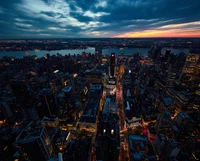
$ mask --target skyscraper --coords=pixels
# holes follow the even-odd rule
[[[114,77],[115,71],[115,53],[111,53],[110,60],[110,76]]]
[[[160,113],[160,117],[159,115],[156,121],[155,128],[155,129],[158,135],[159,134],[163,134],[167,136],[168,136],[170,135],[172,130],[171,127],[172,122],[171,118],[170,113],[169,111],[164,111],[161,115]]]
[[[56,103],[55,96],[52,89],[50,88],[44,88],[40,90],[39,94],[39,98],[42,106],[41,109],[38,110],[40,117],[43,118],[45,116],[50,117],[57,114]]]
[[[183,75],[184,75],[188,76],[192,78],[195,76],[198,71],[198,65],[197,65],[199,61],[200,56],[198,55],[200,54],[189,53],[187,56],[186,60],[181,73],[180,77],[181,79]]]
[[[49,160],[52,154],[52,145],[51,145],[49,137],[45,127],[43,126],[39,126],[34,128],[24,130],[20,133],[15,142],[14,145],[18,150],[21,156],[26,160],[31,160],[29,161],[37,160],[44,161]]]

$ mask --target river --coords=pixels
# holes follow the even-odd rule
[[[30,51],[26,51],[28,52],[22,51],[13,51],[9,52],[7,51],[5,52],[1,51],[0,54],[0,58],[2,58],[4,56],[19,58],[22,58],[27,55],[27,54],[31,56],[35,55],[39,58],[47,54],[53,55],[58,53],[62,55],[69,55],[67,54],[75,55],[83,53],[81,52],[91,53],[91,54],[95,53],[95,48],[90,47],[86,49],[69,50],[71,49],[61,50],[54,50],[48,51],[48,50]],[[112,48],[110,49],[103,49],[102,52],[104,54],[109,54],[114,53],[117,55],[123,54],[125,55],[129,55],[137,53],[142,54],[147,54],[150,49],[151,48],[126,48],[122,49]],[[164,54],[166,50],[166,49],[170,49],[172,53],[177,54],[178,54],[181,52],[183,52],[187,54],[189,51],[189,49],[185,49],[167,48],[162,48],[161,52]]]

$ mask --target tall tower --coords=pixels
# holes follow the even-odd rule
[[[110,76],[113,77],[114,77],[115,71],[115,53],[111,53],[110,60]]]
[[[41,119],[42,118],[45,116],[50,117],[57,114],[57,110],[55,96],[52,89],[50,88],[44,88],[39,91],[39,96],[38,94],[40,101],[41,105],[42,105],[41,109],[38,110],[40,111],[38,111],[40,115]]]
[[[184,66],[182,70],[182,72],[180,76],[180,80],[183,75],[191,76],[191,78],[194,76],[198,69],[197,67],[198,61],[199,63],[200,56],[199,54],[189,53],[187,56]]]
[[[48,134],[45,127],[43,126],[39,126],[34,128],[24,130],[20,133],[15,142],[14,145],[19,151],[19,153],[23,156],[25,160],[31,160],[29,161],[36,160],[45,161],[49,160],[52,155],[53,150],[52,145],[49,138]]]

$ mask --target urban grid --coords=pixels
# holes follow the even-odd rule
[[[200,161],[200,0],[87,0],[0,0],[0,161]]]
[[[1,94],[0,113],[1,159],[5,160],[52,161],[56,160],[73,161],[87,160],[94,161],[112,161],[147,160],[152,161],[161,160],[165,161],[172,160],[198,160],[199,156],[200,145],[199,128],[200,115],[199,111],[200,107],[200,53],[196,50],[190,51],[186,54],[182,53],[175,55],[167,48],[163,55],[161,52],[162,47],[155,45],[150,48],[147,54],[141,54],[137,53],[128,55],[111,53],[106,55],[102,53],[103,46],[95,46],[95,53],[89,53],[83,52],[77,55],[62,55],[58,53],[54,55],[47,54],[41,57],[26,55],[22,58],[9,57],[3,56],[0,63]],[[6,41],[7,49],[14,42]],[[17,46],[23,46],[24,40]],[[115,42],[120,45],[123,40]],[[123,47],[119,50],[123,52]]]

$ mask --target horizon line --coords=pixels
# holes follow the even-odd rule
[[[200,37],[80,37],[82,38],[74,37],[63,38],[49,37],[48,38],[46,37],[43,38],[39,37],[37,38],[6,38],[0,39],[1,40],[25,40],[40,39],[173,39],[171,38],[176,39],[200,39]]]

